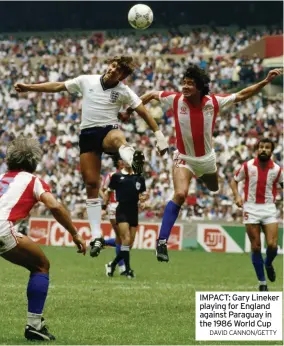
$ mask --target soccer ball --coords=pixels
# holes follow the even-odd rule
[[[133,28],[142,30],[148,28],[151,24],[153,21],[153,13],[150,7],[146,5],[142,4],[137,4],[130,9],[128,15],[128,20],[130,24]]]

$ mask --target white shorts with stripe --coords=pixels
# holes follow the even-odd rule
[[[214,150],[210,153],[200,157],[193,157],[181,154],[178,150],[176,150],[173,157],[174,163],[176,167],[183,167],[189,169],[196,177],[200,177],[204,175],[205,174],[209,174],[216,173],[217,169],[216,162],[216,155]]]
[[[267,224],[278,223],[277,216],[277,212],[276,207],[274,203],[270,203],[260,204],[245,202],[243,208],[243,223],[246,224],[261,224],[265,225]]]
[[[113,202],[109,204],[108,207],[108,216],[110,220],[116,219],[116,209],[118,205],[118,204],[116,201],[115,203]]]
[[[0,220],[0,255],[12,249],[17,246],[18,242],[17,237],[23,237],[23,234],[20,233],[16,231],[15,227],[12,222],[4,220]]]

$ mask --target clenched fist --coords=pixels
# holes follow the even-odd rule
[[[17,92],[25,92],[29,91],[29,86],[30,85],[21,83],[17,83],[13,85],[15,86],[14,87]]]

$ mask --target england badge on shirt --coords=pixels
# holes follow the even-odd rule
[[[112,103],[116,103],[117,100],[119,96],[119,93],[115,91],[112,90],[110,96],[110,102]]]
[[[141,185],[139,182],[136,182],[136,188],[139,192]]]

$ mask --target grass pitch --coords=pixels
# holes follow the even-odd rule
[[[133,281],[116,274],[114,278],[105,277],[104,265],[114,257],[114,249],[105,249],[98,258],[85,257],[77,254],[74,248],[44,247],[44,251],[51,262],[50,283],[49,293],[45,308],[44,315],[50,331],[58,339],[50,344],[73,345],[92,344],[123,345],[129,344],[184,345],[249,344],[282,345],[282,342],[229,342],[201,342],[195,341],[195,291],[257,291],[257,284],[249,254],[227,254],[181,251],[170,251],[170,263],[158,263],[152,251],[132,250],[132,266],[137,276]],[[1,280],[0,295],[0,344],[34,344],[25,340],[23,334],[26,321],[26,286],[28,278],[28,271],[0,259]],[[277,282],[268,286],[271,291],[281,291],[283,279],[283,256],[278,256],[275,261],[275,268],[277,272]]]

